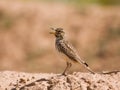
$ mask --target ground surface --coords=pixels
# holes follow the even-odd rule
[[[2,71],[4,72],[0,72],[0,90],[119,90],[120,88],[120,73],[113,73],[104,75],[102,74],[94,74],[94,75],[89,73],[85,73],[75,72],[72,74],[65,76],[57,74],[49,74],[39,73],[35,74],[31,73],[15,72],[11,71]]]

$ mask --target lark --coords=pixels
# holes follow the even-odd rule
[[[83,65],[87,70],[93,74],[95,73],[88,65],[85,61],[81,59],[77,52],[70,43],[68,43],[67,39],[66,41],[64,35],[65,37],[65,31],[64,33],[63,28],[51,28],[53,31],[50,32],[51,35],[52,33],[55,37],[56,38],[55,43],[56,48],[58,52],[64,55],[66,55],[64,56],[68,58],[66,61],[67,66],[66,67],[62,74],[64,75],[68,74],[66,72],[69,70],[72,65],[73,61],[75,63],[79,63]]]

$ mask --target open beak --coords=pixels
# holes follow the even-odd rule
[[[53,28],[49,28],[52,30],[54,30],[54,31],[49,32],[50,34],[54,34],[55,36],[55,30],[56,29]]]
[[[55,36],[55,32],[51,32],[53,31],[49,32],[50,34],[54,34]]]

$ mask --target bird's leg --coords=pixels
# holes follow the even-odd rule
[[[72,65],[72,63],[69,63],[69,64],[68,71]]]
[[[71,63],[67,62],[67,65],[65,69],[62,74],[62,75],[66,75],[66,71],[73,65]]]

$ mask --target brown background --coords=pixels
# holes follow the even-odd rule
[[[60,27],[64,28],[66,33],[66,37],[72,44],[77,50],[82,59],[83,59],[89,64],[92,69],[96,71],[111,70],[119,70],[120,66],[119,59],[120,61],[120,9],[119,5],[117,6],[111,6],[89,5],[77,5],[55,2],[22,1],[16,0],[12,1],[6,0],[0,0],[0,70],[13,70],[17,71],[36,72],[44,72],[46,73],[51,72],[58,73],[62,72],[65,67],[65,61],[60,58],[57,54],[54,47],[54,36],[49,35],[50,27]],[[86,71],[83,67],[79,65],[73,65],[73,66],[70,72],[77,71]]]

